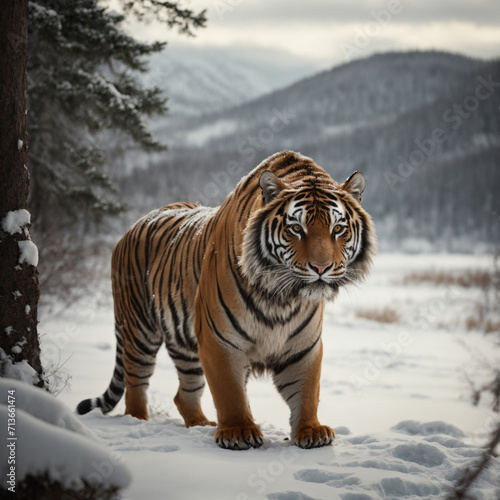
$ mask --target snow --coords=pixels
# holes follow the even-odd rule
[[[481,456],[481,447],[498,419],[485,402],[472,406],[467,378],[478,374],[476,353],[494,358],[493,339],[476,331],[466,331],[464,321],[472,313],[481,294],[480,290],[431,285],[426,283],[403,284],[403,278],[411,272],[422,270],[459,272],[468,269],[488,269],[491,265],[489,257],[456,255],[381,255],[376,257],[373,275],[361,286],[342,293],[334,304],[326,307],[323,336],[324,350],[319,420],[337,430],[334,445],[312,450],[302,450],[292,445],[289,439],[288,409],[268,379],[249,380],[248,394],[253,413],[265,436],[264,445],[259,449],[237,452],[218,448],[213,442],[215,427],[186,428],[173,403],[178,384],[175,368],[163,349],[158,355],[156,371],[148,391],[150,420],[146,422],[124,415],[123,399],[111,414],[103,415],[98,409],[77,418],[112,452],[119,453],[133,477],[123,496],[125,500],[174,498],[187,499],[362,500],[389,498],[443,498],[463,471]],[[83,399],[100,395],[105,390],[114,368],[114,337],[112,306],[110,301],[107,306],[76,306],[60,316],[41,320],[42,351],[52,354],[44,359],[52,361],[56,349],[62,361],[70,359],[61,370],[72,376],[72,383],[63,388],[59,398],[72,409]],[[498,483],[500,459],[496,457],[471,492],[479,500],[495,499],[500,492]],[[357,311],[389,307],[400,313],[400,322],[388,324],[359,318]],[[201,400],[207,418],[215,419],[215,411],[208,388]]]
[[[199,227],[195,234],[201,234],[202,231],[209,218],[213,216],[217,211],[219,207],[211,207],[199,206],[190,210],[190,217],[181,223],[176,231],[176,235],[172,240],[172,245],[174,245],[179,237],[186,231],[190,228],[194,226]]]
[[[81,487],[84,481],[91,484],[125,487],[130,483],[130,474],[123,465],[121,455],[113,452],[90,439],[88,434],[66,406],[42,390],[14,380],[0,379],[0,418],[5,424],[8,420],[8,409],[15,408],[15,422],[14,429],[16,440],[9,439],[7,424],[2,426],[3,442],[8,444],[2,447],[2,459],[0,466],[2,477],[6,476],[10,466],[7,462],[8,447],[12,446],[15,452],[15,481],[21,481],[29,474],[34,476],[48,474],[51,479],[59,481],[66,487]],[[8,395],[14,396],[14,400],[9,402]]]
[[[186,142],[199,147],[204,145],[209,142],[213,138],[219,138],[237,131],[237,122],[233,120],[220,120],[207,126],[202,126],[188,133],[185,137]]]
[[[135,109],[135,101],[131,96],[121,93],[115,86],[99,73],[89,74],[79,69],[78,73],[82,76],[89,79],[88,87],[89,91],[92,91],[96,93],[104,93],[109,99],[112,106],[117,108],[122,111],[131,110]]]
[[[3,377],[11,379],[20,380],[28,384],[34,384],[38,382],[38,376],[35,370],[30,366],[26,360],[14,363],[10,357],[5,352],[1,347],[0,350],[0,364],[3,368]]]
[[[83,425],[70,408],[61,401],[55,398],[47,392],[26,384],[18,380],[0,378],[0,405],[8,405],[8,390],[15,390],[15,404],[16,410],[22,410],[49,424],[62,428],[90,437],[94,438],[93,434]]]
[[[25,263],[29,265],[37,266],[38,264],[39,257],[38,253],[38,249],[34,243],[30,240],[24,240],[18,242],[19,248],[20,249],[19,264]]]
[[[395,431],[411,435],[422,435],[426,436],[430,435],[441,434],[458,438],[462,438],[465,436],[463,432],[455,426],[441,422],[430,422],[423,424],[416,421],[405,421],[400,423],[393,428]]]
[[[23,228],[29,224],[31,217],[29,212],[25,209],[18,209],[20,210],[11,211],[6,214],[2,221],[2,227],[3,231],[9,234],[22,233]]]
[[[23,144],[24,144],[22,140],[18,140],[17,147],[18,145],[18,150],[21,150],[23,146]]]

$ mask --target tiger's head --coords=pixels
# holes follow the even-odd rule
[[[262,193],[262,206],[253,213],[244,232],[240,266],[247,279],[270,299],[288,300],[299,295],[311,300],[333,300],[341,286],[363,279],[371,265],[371,260],[376,251],[376,237],[371,219],[360,204],[366,181],[361,173],[355,172],[341,185],[337,184],[321,169],[315,165],[319,171],[316,175],[306,176],[296,179],[284,176],[282,180],[267,169],[261,174],[259,183]]]

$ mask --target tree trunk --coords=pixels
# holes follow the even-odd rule
[[[38,252],[29,235],[29,215],[25,210],[29,189],[29,173],[27,167],[26,106],[26,70],[28,51],[27,25],[28,21],[28,0],[7,0],[2,3],[2,13],[0,17],[0,220],[0,376],[21,379],[41,387],[44,385],[37,328],[37,308],[39,295],[38,272],[37,268]]]

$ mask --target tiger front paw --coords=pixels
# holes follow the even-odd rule
[[[327,426],[319,425],[305,428],[297,432],[294,438],[294,444],[302,448],[316,448],[331,444],[335,436],[334,430]]]
[[[243,450],[251,448],[259,448],[263,443],[263,435],[259,428],[255,425],[247,425],[245,426],[237,427],[219,428],[215,435],[215,442],[222,448],[236,450]]]

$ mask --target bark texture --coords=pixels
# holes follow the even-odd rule
[[[32,382],[39,386],[44,386],[37,328],[37,310],[39,294],[38,271],[35,265],[20,262],[21,250],[19,242],[29,240],[29,225],[24,226],[20,231],[5,230],[4,223],[6,215],[10,212],[25,208],[29,191],[29,174],[27,166],[26,105],[26,70],[28,51],[27,22],[28,4],[27,0],[7,0],[2,3],[2,13],[0,20],[0,205],[0,375],[18,378],[30,371],[22,368],[24,359],[38,374],[39,379]]]

